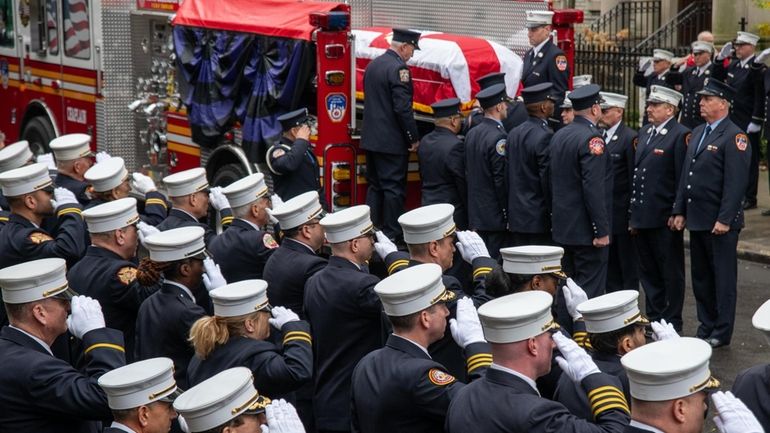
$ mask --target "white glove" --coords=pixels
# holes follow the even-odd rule
[[[754,122],[751,122],[748,126],[746,132],[750,134],[752,133],[756,133],[761,131],[761,125]]]
[[[269,319],[269,323],[274,327],[280,331],[284,325],[289,322],[299,321],[300,320],[299,316],[290,309],[283,307],[280,306],[272,308],[271,313],[273,317]]]
[[[208,257],[203,260],[204,270],[203,279],[204,285],[209,292],[219,287],[226,285],[227,283],[221,272],[219,265],[215,263],[213,259]]]
[[[570,278],[568,278],[566,284],[562,289],[564,296],[566,307],[573,320],[577,320],[583,316],[577,311],[578,305],[588,300],[587,293]]]
[[[484,242],[477,233],[470,231],[456,231],[457,241],[456,246],[463,260],[472,265],[473,260],[480,257],[491,257]]]
[[[271,202],[271,206],[265,209],[269,219],[270,223],[274,225],[279,223],[279,221],[273,214],[273,210],[284,204],[283,200],[277,194],[273,194],[270,198]]]
[[[180,429],[185,433],[190,433],[189,427],[181,414],[178,414],[177,419]]]
[[[101,163],[111,159],[111,155],[104,151],[101,151],[96,154],[95,159],[96,159],[96,163]]]
[[[150,177],[138,172],[132,174],[132,183],[134,188],[138,191],[143,194],[157,190],[156,186],[154,182]]]
[[[137,222],[137,228],[139,232],[139,239],[142,244],[144,244],[144,240],[148,237],[155,234],[160,233],[160,230],[153,226],[142,221]]]
[[[305,433],[304,427],[294,407],[283,399],[275,400],[266,407],[266,413],[267,425],[260,425],[262,433]]]
[[[710,395],[717,414],[713,419],[718,430],[722,433],[764,433],[764,430],[754,415],[741,400],[737,398],[729,391],[725,392],[719,391]]]
[[[384,233],[380,231],[376,231],[375,234],[377,240],[374,245],[375,250],[378,256],[383,260],[390,254],[397,251],[397,247]]]
[[[71,313],[67,319],[67,325],[70,332],[77,338],[82,340],[83,336],[91,330],[105,328],[105,322],[101,307],[98,301],[86,296],[74,296],[71,301]]]
[[[680,337],[674,328],[672,324],[665,321],[665,319],[661,319],[660,321],[654,321],[650,324],[653,330],[653,339],[657,341],[672,339]]]
[[[732,52],[733,48],[733,46],[732,42],[727,42],[722,48],[716,58],[717,60],[721,61],[730,56]]]
[[[229,202],[223,192],[221,187],[214,187],[210,189],[209,200],[212,206],[218,211],[231,207],[230,206]]]
[[[47,166],[49,170],[56,170],[57,168],[53,155],[50,153],[45,153],[47,154],[42,154],[37,156],[36,161],[38,163],[45,163]]]
[[[270,198],[273,209],[283,205],[285,203],[284,202],[281,198],[281,197],[276,194],[272,194]]]
[[[754,62],[755,63],[760,64],[764,63],[765,59],[767,59],[770,54],[770,48],[767,48],[761,52],[755,57]]]
[[[652,58],[648,59],[642,63],[639,69],[640,72],[644,72],[648,70],[652,64]]]
[[[560,351],[561,355],[556,357],[557,362],[565,374],[575,383],[579,383],[586,377],[592,374],[600,373],[600,371],[594,362],[584,349],[578,346],[576,342],[560,333],[561,332],[557,332],[552,335],[553,340]]]
[[[268,216],[269,220],[271,224],[275,225],[279,223],[279,221],[273,214],[273,213],[272,209],[268,207],[269,208],[265,208],[265,210]]]
[[[73,192],[65,188],[61,187],[54,188],[54,193],[55,207],[67,204],[78,204],[78,200]]]
[[[467,297],[464,297],[457,301],[456,314],[456,318],[450,319],[449,324],[452,337],[459,347],[465,348],[472,343],[485,342],[482,326],[479,319],[477,311],[471,299]]]

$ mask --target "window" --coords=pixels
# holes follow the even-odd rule
[[[66,56],[85,60],[90,59],[90,33],[88,11],[88,0],[63,0],[63,25],[65,46],[64,51]]]
[[[45,0],[46,21],[48,40],[48,52],[52,55],[57,55],[59,51],[58,24],[58,13],[56,0]]]
[[[13,22],[13,4],[12,0],[0,0],[0,47],[4,47],[13,48],[15,38]]]

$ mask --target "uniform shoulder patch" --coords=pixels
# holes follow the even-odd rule
[[[593,137],[589,142],[589,150],[592,155],[598,156],[603,154],[604,152],[605,143],[601,137]]]
[[[558,70],[562,72],[566,71],[568,64],[567,59],[565,55],[558,55],[555,59],[555,64]]]
[[[42,232],[39,232],[35,231],[37,232],[32,232],[29,236],[29,240],[35,244],[40,244],[46,242],[54,240],[51,236],[46,233]]]
[[[441,386],[445,386],[452,383],[456,381],[455,377],[441,370],[433,368],[429,370],[428,375],[429,381],[435,385]]]
[[[736,146],[738,150],[743,152],[747,149],[748,145],[748,138],[746,134],[740,133],[736,135],[735,140]]]
[[[122,284],[127,285],[131,284],[135,280],[137,276],[137,268],[129,266],[125,266],[118,270],[116,275],[118,279]]]
[[[692,134],[691,133],[687,133],[685,136],[685,146],[688,147],[689,145]]]
[[[273,249],[278,248],[278,244],[271,234],[267,233],[263,236],[263,243],[265,247],[269,249]]]
[[[399,80],[403,83],[407,83],[411,81],[411,78],[409,68],[399,69]]]
[[[273,158],[278,158],[285,155],[286,153],[284,149],[280,148],[277,148],[272,151],[271,156]]]
[[[506,143],[506,139],[501,139],[496,143],[495,148],[497,154],[501,156],[505,156],[506,154],[506,148],[505,150]]]

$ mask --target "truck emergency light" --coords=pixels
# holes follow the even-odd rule
[[[333,70],[325,73],[325,77],[326,83],[330,86],[339,86],[344,84],[345,75],[344,71],[337,70]]]
[[[582,23],[584,20],[584,11],[576,9],[563,9],[561,10],[555,10],[552,20],[553,25],[558,26],[565,26],[577,23]]]
[[[330,11],[332,12],[321,12],[311,13],[309,17],[309,22],[312,26],[331,31],[349,29],[350,23],[350,16],[349,12]]]

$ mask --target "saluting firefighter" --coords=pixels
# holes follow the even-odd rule
[[[664,319],[681,332],[683,324],[682,315],[685,285],[683,233],[671,229],[672,215],[672,204],[675,200],[690,137],[690,131],[676,121],[677,108],[682,98],[681,94],[671,89],[657,85],[652,87],[646,110],[650,123],[642,127],[639,134],[634,162],[629,224],[634,238],[634,245],[639,258],[641,284],[644,289],[646,314],[653,321]]]
[[[420,141],[413,109],[413,87],[412,78],[407,63],[419,48],[420,33],[408,30],[394,28],[390,48],[383,54],[371,61],[364,73],[363,82],[367,108],[364,113],[360,148],[366,151],[366,177],[368,184],[366,204],[370,206],[373,221],[391,240],[399,241],[402,236],[397,220],[404,210],[409,153],[417,151]]]
[[[266,162],[273,176],[273,187],[276,194],[283,200],[288,200],[308,191],[317,191],[321,202],[324,208],[328,208],[323,189],[320,184],[320,173],[319,166],[310,141],[311,130],[309,124],[311,120],[305,107],[285,114],[276,118],[281,124],[283,132],[279,142],[270,147],[267,152]]]
[[[677,71],[673,70],[671,66],[674,56],[672,52],[662,49],[654,49],[653,56],[642,64],[633,77],[633,83],[639,87],[645,88],[645,98],[649,97],[653,85],[657,85],[674,89],[682,84],[682,75]],[[645,113],[643,120],[643,125],[649,123]]]
[[[770,55],[770,48],[767,48],[755,57],[751,67],[754,71],[760,77],[754,81],[755,86],[755,90],[762,100],[764,108],[763,137],[770,142],[770,69],[766,66],[765,61]],[[770,216],[770,208],[762,211],[761,216]]]
[[[622,290],[639,290],[639,281],[638,258],[629,231],[628,219],[635,151],[637,141],[637,132],[623,123],[628,96],[601,91],[600,95],[604,101],[601,105],[602,113],[598,125],[605,129],[603,137],[607,151],[610,157],[613,175],[612,194],[611,231],[612,235],[609,250],[606,292]]]
[[[540,83],[549,82],[553,84],[553,90],[556,97],[556,108],[551,121],[551,126],[557,129],[561,126],[560,121],[561,105],[563,96],[568,89],[568,82],[570,73],[568,61],[564,52],[553,43],[551,38],[553,11],[526,11],[526,20],[525,25],[528,31],[528,37],[531,48],[524,54],[523,61],[522,84],[524,89]]]
[[[612,181],[611,162],[607,153],[601,131],[596,125],[601,115],[601,99],[598,85],[591,84],[573,91],[570,96],[576,115],[572,123],[556,132],[551,141],[551,148],[560,150],[551,153],[552,229],[553,241],[565,248],[563,267],[586,292],[590,298],[600,295],[605,289],[611,229],[610,224]]]
[[[80,133],[61,135],[48,143],[56,162],[57,175],[54,181],[56,186],[65,188],[73,192],[81,205],[85,206],[89,204],[91,198],[88,192],[88,184],[85,180],[84,175],[94,164],[92,151],[90,147],[91,139],[90,135]]]
[[[714,66],[712,62],[714,47],[711,43],[700,41],[696,41],[691,44],[694,65],[687,68],[682,74],[682,87],[681,92],[683,96],[682,103],[682,109],[680,117],[680,123],[687,128],[691,129],[705,122],[700,114],[699,97],[697,93],[703,88],[705,80],[709,77],[713,75]]]
[[[714,348],[730,344],[734,326],[737,291],[737,244],[740,232],[744,224],[744,214],[741,206],[749,178],[749,169],[752,151],[747,134],[728,118],[731,103],[736,95],[735,89],[716,79],[709,79],[701,93],[701,112],[707,123],[694,129],[687,151],[673,211],[673,227],[678,230],[689,229],[690,235],[691,270],[699,324],[696,335],[705,340]]]

